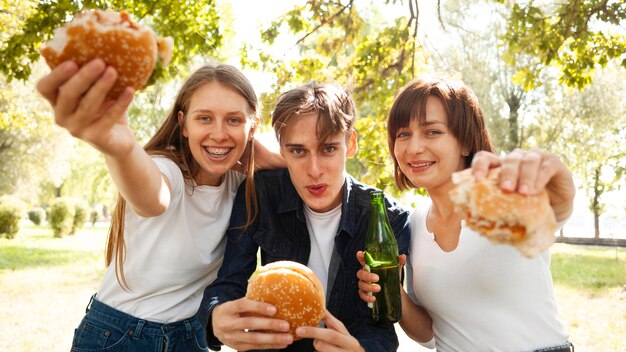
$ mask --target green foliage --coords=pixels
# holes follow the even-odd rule
[[[626,162],[626,131],[622,128],[626,123],[626,91],[618,88],[626,78],[626,69],[622,68],[618,62],[611,62],[604,68],[597,69],[593,77],[593,83],[581,90],[573,90],[553,89],[545,101],[550,103],[549,110],[539,115],[537,122],[528,127],[528,132],[538,145],[562,155],[565,161],[576,177],[579,187],[585,190],[590,200],[589,207],[597,221],[606,209],[602,197],[606,193],[617,189],[625,181],[620,170]],[[596,228],[596,236],[600,237],[599,228]]]
[[[48,222],[52,228],[54,233],[54,237],[60,238],[61,236],[72,234],[74,226],[75,213],[76,213],[74,202],[72,199],[60,197],[53,200],[50,205],[48,217]]]
[[[73,0],[55,2],[44,1],[26,2],[31,10],[18,13],[5,21],[11,24],[19,24],[7,38],[1,37],[0,48],[0,71],[10,80],[14,78],[24,80],[30,76],[32,64],[40,58],[37,48],[52,37],[54,29],[71,19],[74,13],[87,9],[108,8],[127,11],[135,21],[151,26],[157,34],[174,38],[173,59],[167,69],[160,66],[156,68],[155,79],[172,76],[177,76],[178,68],[195,55],[211,56],[222,43],[222,37],[218,24],[220,19],[213,0],[173,2],[166,0],[147,1],[143,0],[91,0],[85,1]]]
[[[290,60],[282,56],[268,54],[269,50],[255,49],[247,45],[242,48],[242,66],[259,67],[262,71],[274,73],[276,79],[271,92],[261,96],[265,108],[260,112],[266,121],[278,94],[290,88],[314,80],[320,82],[336,82],[350,89],[359,111],[359,119],[356,125],[359,136],[360,151],[355,159],[348,161],[348,171],[361,180],[384,189],[389,193],[398,194],[392,179],[392,163],[386,144],[386,116],[395,95],[399,89],[419,72],[425,70],[425,58],[416,39],[416,18],[408,16],[383,23],[375,5],[367,6],[366,2],[348,1],[310,1],[300,6],[296,6],[274,21],[262,33],[262,38],[267,45],[271,45],[281,35],[288,33],[298,38],[295,45],[300,55]]]
[[[66,160],[72,155],[72,142],[65,133],[54,127],[53,121],[50,117],[50,109],[47,103],[38,95],[34,93],[35,79],[24,82],[14,81],[9,83],[0,75],[0,176],[0,194],[15,194],[24,199],[31,199],[34,204],[41,204],[45,202],[40,197],[40,183],[49,182],[57,186],[61,184],[68,172]],[[34,65],[33,69],[38,75],[44,69],[41,65]]]
[[[44,209],[40,207],[34,207],[28,211],[28,216],[29,220],[33,222],[33,224],[37,225],[37,226],[41,225],[42,221],[45,220],[46,213]]]
[[[75,210],[74,215],[72,226],[70,233],[70,235],[74,235],[80,228],[82,228],[90,215],[90,210],[89,206],[85,202],[78,199],[73,200]]]
[[[597,64],[603,67],[612,59],[620,59],[622,67],[626,67],[626,35],[621,27],[626,19],[626,1],[584,0],[582,1],[566,1],[557,3],[547,2],[541,5],[534,2],[515,2],[508,23],[508,30],[504,37],[508,45],[508,53],[505,58],[510,64],[515,64],[519,57],[532,57],[530,61],[518,70],[516,78],[527,90],[540,84],[539,75],[543,66],[555,65],[561,69],[560,81],[572,87],[582,88],[591,82],[592,74]]]
[[[22,217],[24,209],[24,204],[20,199],[9,196],[0,197],[0,237],[7,237],[5,238],[13,239],[20,229],[20,221]]]
[[[512,11],[504,5],[478,0],[471,1],[449,0],[440,9],[440,18],[445,23],[447,40],[430,42],[428,49],[433,52],[440,53],[440,57],[432,62],[434,68],[454,77],[458,76],[475,92],[488,125],[490,134],[497,151],[508,152],[518,147],[524,146],[524,118],[532,104],[532,92],[527,92],[519,85],[515,83],[515,74],[524,62],[520,62],[515,66],[508,66],[501,59],[506,50],[506,44],[502,38],[506,30],[506,21]]]

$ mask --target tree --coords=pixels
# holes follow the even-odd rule
[[[621,67],[626,67],[626,35],[623,24],[626,20],[626,2],[609,0],[579,0],[577,1],[543,2],[515,2],[508,23],[508,29],[504,37],[508,45],[507,62],[513,65],[517,64],[520,57],[531,59],[518,70],[517,77],[524,87],[530,88],[540,84],[539,75],[543,67],[554,65],[561,69],[560,81],[572,87],[582,88],[591,82],[593,72],[597,65],[603,67],[612,59],[621,60]]]
[[[27,1],[1,0],[7,3],[10,12],[21,8],[22,12],[4,14],[0,19],[1,23],[9,28],[8,34],[0,37],[0,55],[3,59],[0,63],[0,71],[10,82],[13,78],[24,80],[30,76],[32,64],[41,58],[36,48],[52,37],[54,29],[70,19],[76,13],[84,9],[107,8],[126,11],[138,22],[148,24],[157,34],[172,36],[174,40],[173,56],[172,61],[167,70],[158,66],[154,77],[177,76],[178,70],[185,63],[196,55],[213,56],[222,43],[222,36],[219,29],[220,15],[217,10],[214,0],[173,2],[168,0],[68,0],[56,2],[44,1]]]
[[[270,24],[261,33],[265,48],[261,49],[246,45],[241,50],[242,65],[273,73],[277,76],[271,92],[262,95],[261,100],[272,105],[280,92],[309,81],[336,82],[349,87],[358,106],[359,116],[356,127],[360,137],[359,148],[359,157],[350,160],[348,166],[350,172],[364,181],[394,192],[390,158],[386,147],[386,115],[398,90],[418,73],[426,70],[426,59],[417,40],[417,1],[409,0],[407,15],[385,23],[376,6],[365,1],[325,1],[308,1],[302,5],[298,5]],[[267,49],[283,33],[296,37],[294,47],[299,53],[269,54]],[[265,109],[261,111],[267,117],[269,110]]]
[[[622,127],[626,124],[626,91],[618,88],[626,77],[626,70],[616,62],[610,62],[605,69],[599,68],[593,77],[593,83],[579,91],[554,89],[547,100],[550,104],[544,115],[537,116],[537,122],[529,127],[530,134],[537,143],[562,155],[590,198],[589,208],[594,216],[595,237],[600,238],[600,216],[606,211],[602,196],[606,193],[616,189],[623,183],[624,167],[626,160],[626,133]]]
[[[0,63],[0,187],[0,193],[17,194],[33,203],[48,203],[51,198],[67,195],[88,199],[92,203],[110,204],[115,192],[102,158],[98,153],[54,126],[49,107],[35,91],[35,83],[47,70],[42,63],[36,48],[51,37],[54,28],[71,19],[74,13],[83,9],[100,8],[124,9],[137,21],[150,25],[157,33],[174,37],[175,44],[173,61],[169,67],[169,73],[158,67],[155,76],[167,78],[185,76],[190,72],[188,64],[198,64],[198,54],[218,57],[223,38],[220,28],[220,21],[229,19],[228,14],[217,7],[213,1],[173,3],[169,1],[65,1],[58,2],[0,0],[3,4],[0,13],[0,24],[4,30],[0,34],[0,49],[3,59]],[[173,87],[163,79],[137,94],[129,113],[129,120],[140,142],[146,142],[165,116],[165,100],[172,98],[165,93]],[[191,12],[195,15],[193,21],[184,20]]]
[[[34,81],[7,83],[0,75],[0,176],[0,194],[16,194],[33,204],[38,203],[40,192],[39,185],[45,181],[58,185],[69,172],[65,162],[71,153],[65,135],[53,126],[48,107],[39,96],[35,95],[33,91]]]
[[[501,59],[506,48],[501,38],[506,29],[506,21],[511,12],[506,6],[490,2],[474,1],[449,1],[438,7],[440,25],[444,31],[441,35],[447,39],[442,40],[437,37],[428,36],[426,47],[437,56],[431,62],[435,69],[442,71],[459,71],[464,82],[470,86],[477,96],[488,123],[492,138],[497,150],[510,151],[523,145],[523,117],[532,101],[532,96],[512,80],[517,68],[506,65]]]

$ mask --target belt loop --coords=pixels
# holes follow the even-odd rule
[[[94,293],[90,298],[90,299],[85,309],[85,313],[88,313],[90,309],[94,299],[96,295],[96,293]]]
[[[186,338],[189,339],[192,337],[192,328],[190,323],[189,320],[185,320],[184,322],[186,331]]]
[[[145,322],[144,320],[139,320],[135,329],[135,331],[132,338],[136,340],[139,339]]]

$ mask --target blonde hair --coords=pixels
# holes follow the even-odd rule
[[[195,161],[188,144],[188,140],[183,135],[183,122],[178,121],[178,112],[182,112],[186,116],[188,111],[191,98],[197,89],[209,83],[216,81],[231,88],[247,100],[249,116],[255,116],[258,103],[256,95],[251,84],[241,71],[233,66],[222,64],[206,65],[195,71],[186,81],[181,88],[177,96],[173,107],[164,123],[160,127],[156,133],[143,148],[149,155],[166,157],[176,163],[181,170],[184,177],[186,186],[193,191],[193,178],[200,172],[200,167]],[[108,267],[114,260],[116,279],[125,290],[130,289],[125,277],[123,266],[126,255],[124,237],[124,224],[126,203],[122,196],[118,195],[117,203],[112,218],[105,254],[105,263]],[[257,201],[254,183],[254,138],[247,143],[242,158],[246,175],[246,208],[248,212],[247,227],[253,220],[251,208],[256,208]]]

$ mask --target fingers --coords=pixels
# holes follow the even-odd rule
[[[381,290],[380,286],[372,283],[373,282],[378,282],[379,278],[378,275],[369,272],[363,269],[361,269],[357,272],[357,276],[359,279],[358,285],[359,289],[359,295],[361,299],[367,303],[374,303],[376,299],[374,295],[370,294],[373,292],[378,292]]]
[[[542,191],[550,180],[555,175],[562,164],[556,155],[540,149],[535,149],[528,151],[524,151],[520,149],[516,149],[512,152],[503,158],[501,172],[499,182],[501,189],[511,192],[516,192],[527,195],[535,195]]]
[[[79,97],[78,104],[74,110],[62,111],[62,106],[58,103],[58,113],[63,114],[74,113],[82,117],[94,116],[107,98],[107,94],[114,84],[117,79],[118,75],[113,67],[107,67],[92,85]],[[71,81],[68,84],[68,89],[75,89],[69,85],[75,82]],[[77,84],[84,84],[85,81],[81,82],[77,82]],[[67,108],[69,108],[74,104],[68,104]],[[70,98],[75,99],[75,96]],[[78,88],[82,89],[83,87]]]
[[[270,304],[262,302],[254,301],[246,298],[242,298],[231,302],[226,303],[222,306],[226,306],[228,314],[239,314],[243,313],[250,314],[254,314],[271,317],[276,313],[276,307]]]
[[[325,324],[327,328],[337,331],[344,334],[349,334],[349,333],[345,326],[340,320],[335,317],[327,310],[326,310],[322,320]]]
[[[503,191],[510,192],[517,192],[521,194],[532,195],[538,194],[546,185],[555,173],[561,163],[559,158],[555,155],[540,149],[535,149],[527,151],[517,148],[507,155],[501,158],[492,153],[482,152],[477,153],[472,162],[472,171],[477,181],[479,181],[487,175],[489,169],[495,167],[500,166],[499,186]]]
[[[301,337],[314,339],[314,347],[316,351],[324,352],[345,351],[362,351],[361,346],[355,338],[349,334],[343,323],[326,311],[323,320],[327,328],[311,327],[299,327],[296,331],[296,335]]]
[[[359,292],[358,292],[360,297],[364,302],[368,303],[368,307],[375,302],[376,298],[372,294],[372,292],[378,292],[381,290],[380,286],[371,283],[378,282],[379,278],[378,275],[371,273],[367,270],[366,271],[367,266],[364,260],[364,251],[357,251],[356,255],[357,259],[365,269],[360,269],[357,273]]]
[[[405,265],[407,260],[407,256],[404,254],[400,255],[399,254],[399,259],[400,271]]]
[[[238,300],[222,304],[214,309],[211,322],[216,337],[225,344],[238,350],[263,349],[279,349],[284,348],[293,342],[293,338],[289,332],[289,325],[286,321],[275,319],[270,317],[276,313],[276,308],[270,304],[248,300],[249,299],[243,298]]]
[[[58,66],[54,69],[37,83],[37,89],[43,97],[47,100],[54,106],[56,103],[58,89],[62,85],[78,71],[78,65],[72,61],[67,61]]]
[[[566,178],[570,178],[571,175],[562,161],[558,155],[550,153],[545,153],[542,158],[539,168],[542,172],[539,172],[535,180],[535,188],[539,190],[545,188],[550,181],[554,178],[563,174]]]
[[[519,178],[520,172],[520,167],[525,154],[524,150],[516,149],[507,155],[502,159],[501,170],[499,178],[499,185],[502,190],[509,192],[514,192],[518,187]],[[525,174],[529,174],[528,170]]]
[[[102,94],[102,85],[112,86],[117,76],[113,68],[107,69],[103,61],[98,59],[90,62],[85,65],[70,79],[58,89],[57,101],[55,107],[55,114],[57,118],[57,123],[63,125],[64,120],[73,116],[74,111],[76,110],[84,95],[87,98],[89,89],[94,85],[96,92],[89,96],[93,100],[96,93]],[[91,105],[93,109],[99,109],[100,103],[96,106]],[[96,84],[101,76],[104,81]]]
[[[473,157],[471,166],[473,175],[477,181],[481,181],[488,175],[489,169],[494,168],[501,165],[501,161],[499,157],[493,153],[488,152],[484,151],[479,151]]]

